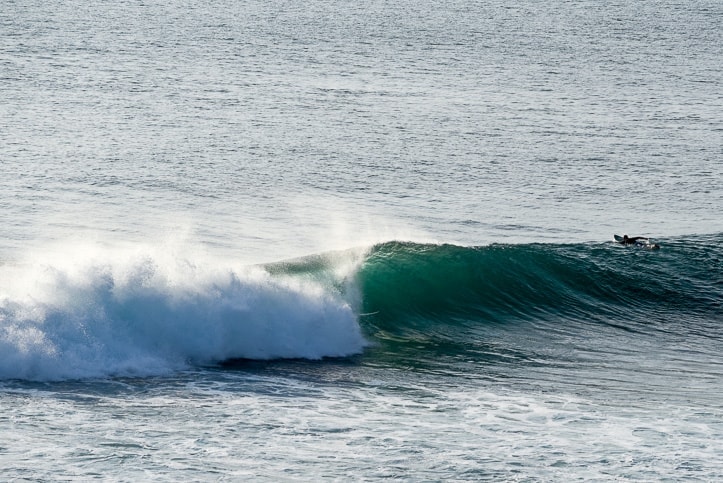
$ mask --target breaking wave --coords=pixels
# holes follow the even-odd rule
[[[472,353],[486,342],[490,328],[504,327],[507,332],[517,330],[581,334],[596,326],[612,331],[691,334],[719,340],[723,310],[723,239],[721,234],[694,238],[663,240],[661,251],[642,250],[610,243],[493,245],[481,247],[391,242],[252,267],[230,266],[224,261],[200,260],[158,250],[107,251],[52,258],[41,263],[0,265],[0,378],[42,380],[162,374],[196,365],[211,364],[231,359],[255,359],[344,357],[363,352],[370,345],[383,346],[386,356],[402,350],[407,356],[431,346],[444,346],[447,351]]]

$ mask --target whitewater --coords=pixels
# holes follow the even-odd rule
[[[438,2],[247,2],[172,0],[105,2],[8,0],[0,11],[0,472],[6,480],[269,480],[638,481],[723,479],[723,216],[722,6],[709,1],[643,3],[442,1]],[[649,236],[661,250],[646,250],[613,242],[614,233]]]

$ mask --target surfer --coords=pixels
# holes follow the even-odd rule
[[[631,244],[635,244],[639,242],[644,243],[648,241],[648,239],[644,237],[639,236],[637,237],[630,237],[629,238],[627,234],[625,234],[622,239],[621,243],[625,245]]]
[[[627,234],[621,237],[618,235],[614,235],[615,240],[620,243],[624,245],[633,245],[637,247],[641,247],[651,249],[658,249],[661,247],[655,243],[651,243],[647,237],[637,236],[639,237],[629,237]]]

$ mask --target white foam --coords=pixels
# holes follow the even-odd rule
[[[95,244],[47,251],[33,262],[0,266],[0,377],[39,380],[160,374],[197,364],[205,364],[232,358],[316,358],[346,356],[362,351],[365,344],[353,310],[338,294],[310,280],[273,277],[262,269],[237,266],[169,244],[109,248]]]

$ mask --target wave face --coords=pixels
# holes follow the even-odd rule
[[[82,255],[63,262],[56,260],[30,265],[0,266],[0,379],[50,380],[117,376],[136,376],[160,374],[185,368],[190,364],[206,364],[233,358],[271,359],[276,358],[300,358],[317,359],[328,356],[345,356],[360,352],[365,344],[354,313],[344,300],[313,282],[274,277],[260,268],[222,268],[207,261],[201,264],[192,263],[188,259],[151,251],[144,253],[123,254],[107,252],[91,257]]]
[[[402,242],[388,242],[353,250],[327,253],[255,267],[228,267],[222,262],[190,258],[162,250],[103,251],[89,255],[85,252],[26,265],[0,265],[0,379],[44,380],[161,374],[200,364],[215,363],[231,359],[253,359],[346,357],[368,349],[364,361],[373,364],[379,357],[406,365],[443,356],[478,358],[532,359],[550,351],[551,346],[582,338],[593,349],[608,334],[696,337],[701,341],[719,341],[723,308],[723,234],[705,237],[663,240],[661,250],[652,251],[612,244],[531,244],[470,247]]]
[[[362,321],[366,330],[373,338],[395,344],[397,351],[407,345],[420,349],[443,346],[445,351],[482,351],[490,330],[523,328],[550,337],[608,329],[627,332],[663,332],[696,333],[709,338],[719,338],[723,316],[721,305],[723,299],[722,236],[691,239],[665,240],[661,251],[651,251],[609,243],[572,245],[557,244],[494,245],[483,247],[468,247],[393,242],[377,245],[370,252],[358,274],[358,283],[363,294]]]

